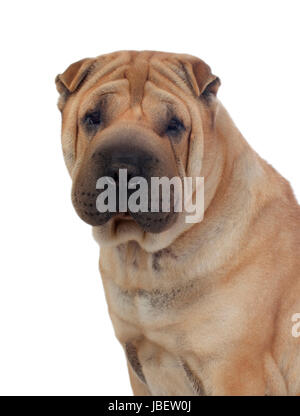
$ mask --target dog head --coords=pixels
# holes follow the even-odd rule
[[[120,186],[120,170],[126,171],[128,183],[136,177],[142,178],[149,184],[153,177],[179,178],[200,176],[203,168],[204,140],[213,134],[217,103],[216,95],[220,82],[218,78],[212,74],[209,67],[201,60],[189,55],[144,51],[146,52],[125,51],[81,60],[70,65],[65,72],[56,77],[56,85],[60,95],[58,106],[62,113],[62,144],[65,161],[73,182],[72,193],[73,204],[78,214],[84,221],[93,226],[96,237],[103,243],[115,245],[125,241],[135,240],[150,250],[160,248],[169,242],[185,228],[181,215],[174,210],[174,199],[168,212],[163,212],[160,203],[157,212],[145,212],[119,209],[122,201],[116,200],[116,211],[99,212],[96,201],[103,190],[97,188],[98,178],[113,178],[117,188]],[[149,187],[148,202],[150,209],[151,199],[151,187]],[[127,199],[133,193],[129,189]]]

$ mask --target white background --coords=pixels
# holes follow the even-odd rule
[[[92,238],[90,228],[77,217],[70,203],[70,180],[63,162],[60,145],[60,115],[56,107],[57,95],[54,83],[55,75],[78,59],[122,49],[147,49],[189,53],[201,57],[222,80],[219,96],[243,134],[255,150],[277,168],[292,184],[299,200],[300,194],[299,167],[300,139],[299,113],[300,73],[299,42],[299,0],[219,1],[162,0],[98,1],[31,1],[0,2],[1,57],[1,88],[0,92],[1,118],[1,141],[0,164],[1,195],[0,236],[1,240],[0,285],[0,395],[98,395],[131,394],[123,351],[115,338],[108,315],[98,268],[99,248]]]

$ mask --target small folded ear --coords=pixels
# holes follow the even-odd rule
[[[89,58],[85,58],[70,65],[63,73],[56,76],[55,81],[57,90],[60,94],[60,99],[58,105],[61,111],[69,95],[77,90],[90,72],[95,61],[95,59]]]
[[[218,89],[221,84],[221,82],[219,78],[211,73],[211,69],[206,63],[199,59],[192,64],[193,70],[194,75],[196,80],[199,91],[199,96],[208,99],[212,97],[212,96],[216,96]]]

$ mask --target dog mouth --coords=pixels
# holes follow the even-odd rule
[[[120,213],[118,214],[117,214],[108,221],[109,222],[111,222],[115,232],[119,229],[119,227],[125,226],[135,223],[134,219],[133,219],[129,213]]]
[[[141,216],[135,219],[132,214],[127,213],[118,214],[111,218],[108,222],[112,222],[115,230],[119,227],[128,225],[132,223],[136,224],[140,228],[145,232],[148,232],[156,234],[160,233],[171,227],[175,221],[178,215],[168,215],[154,219],[149,216]]]
[[[119,213],[114,216],[115,221],[120,221],[124,220],[127,221],[132,220],[133,222],[133,219],[129,213],[127,212],[123,212],[125,213]]]
[[[81,219],[88,224],[94,226],[102,226],[109,222],[113,222],[115,228],[121,224],[125,224],[131,222],[135,222],[143,231],[153,233],[159,233],[166,230],[168,228],[175,222],[177,215],[172,209],[166,213],[161,210],[157,212],[152,212],[150,207],[151,203],[150,198],[147,212],[139,211],[133,212],[129,209],[124,212],[120,212],[119,202],[118,200],[116,211],[112,211],[100,212],[97,208],[97,199],[102,192],[95,192],[88,191],[74,187],[72,193],[72,200],[74,208]]]

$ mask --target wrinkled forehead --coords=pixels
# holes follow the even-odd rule
[[[79,92],[84,102],[87,98],[90,103],[96,102],[100,96],[110,94],[118,94],[127,95],[131,106],[140,105],[147,95],[152,97],[152,100],[156,100],[175,105],[179,105],[180,101],[193,98],[197,95],[197,84],[192,69],[191,57],[189,55],[171,54],[159,52],[132,52],[120,52],[99,57],[91,67],[87,79]]]

